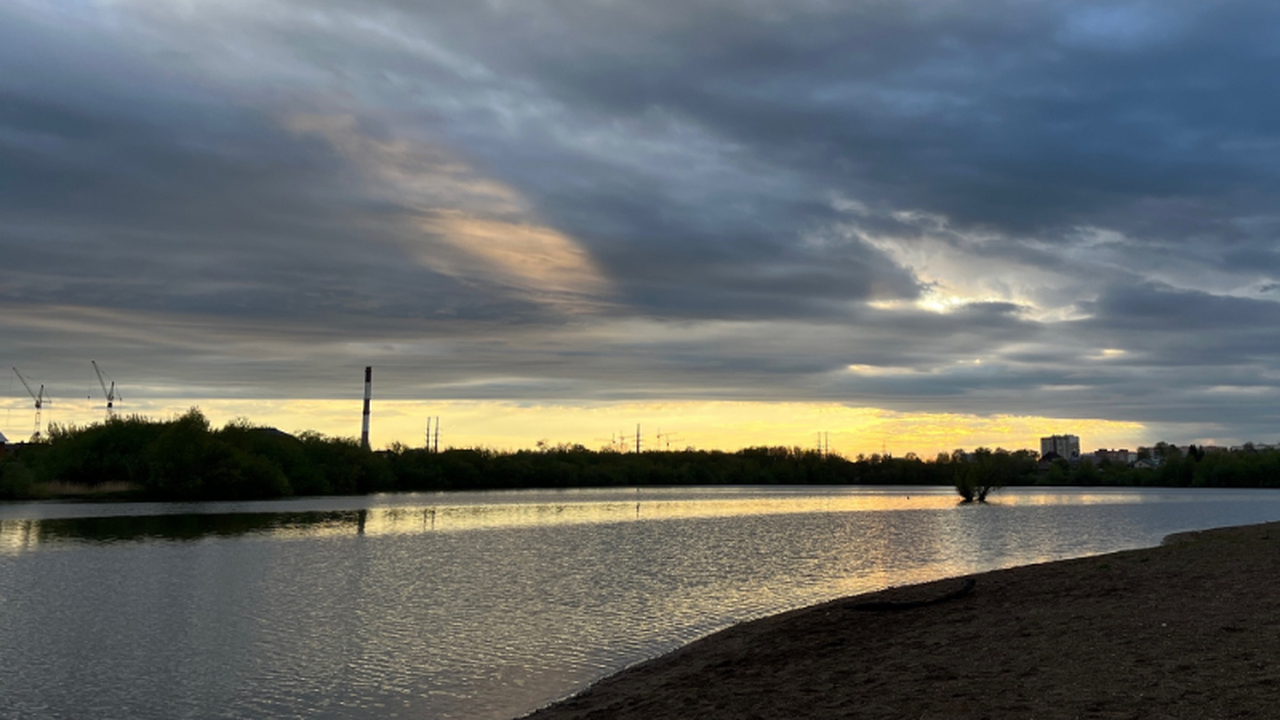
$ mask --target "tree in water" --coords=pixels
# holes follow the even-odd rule
[[[954,476],[954,483],[957,491],[965,502],[984,502],[992,491],[1011,483],[1034,467],[1034,461],[1027,451],[1010,452],[1000,447],[993,451],[988,448],[983,447],[975,450],[971,458],[957,465]]]

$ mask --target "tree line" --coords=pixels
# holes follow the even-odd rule
[[[1108,461],[1095,462],[1086,457],[1073,465],[1064,460],[1056,460],[1042,473],[1041,484],[1054,485],[1093,486],[1225,487],[1254,488],[1280,488],[1280,450],[1272,448],[1257,448],[1249,442],[1237,450],[1210,452],[1194,445],[1188,446],[1186,452],[1168,442],[1159,442],[1155,446],[1138,450],[1139,460],[1151,460],[1155,467],[1134,466]]]
[[[312,432],[291,435],[240,419],[215,430],[196,408],[166,421],[133,416],[85,426],[52,426],[45,441],[27,446],[0,461],[0,500],[45,497],[54,483],[92,491],[106,487],[124,488],[118,496],[169,501],[259,499],[309,495],[364,494],[377,492],[630,486],[727,485],[953,485],[964,501],[982,501],[996,487],[1027,484],[1276,486],[1280,475],[1280,452],[1262,451],[1248,455],[1188,453],[1184,459],[1162,443],[1160,468],[1141,471],[1103,465],[1056,463],[1042,470],[1033,451],[980,448],[972,453],[944,453],[927,462],[913,454],[846,457],[795,447],[754,447],[733,452],[693,450],[628,453],[564,444],[507,452],[478,448],[433,451],[396,444],[386,451],[370,452],[353,439],[328,437]]]

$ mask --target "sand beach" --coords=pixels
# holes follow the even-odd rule
[[[735,626],[605,679],[580,694],[530,715],[538,720],[866,718],[1280,718],[1280,523],[1172,535],[1162,546],[974,575],[972,590],[956,598],[918,605],[964,590],[959,578],[839,600]]]

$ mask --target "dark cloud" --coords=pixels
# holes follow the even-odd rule
[[[1273,81],[1279,10],[1256,0],[1097,3],[957,2],[529,2],[510,3],[336,2],[82,8],[35,4],[0,9],[0,141],[0,327],[13,363],[46,362],[55,374],[90,354],[149,371],[155,385],[243,395],[322,396],[346,365],[376,361],[404,396],[581,399],[719,398],[836,400],[898,409],[1088,417],[1212,426],[1235,438],[1272,432],[1280,340],[1273,326],[1280,248],[1280,92]]]
[[[757,8],[730,3],[627,8],[536,3],[520,11],[459,19],[459,44],[510,74],[526,77],[565,105],[611,118],[636,117],[657,107],[814,180],[852,186],[862,195],[903,207],[922,207],[963,224],[1023,234],[1107,218],[1115,223],[1142,200],[1229,198],[1244,190],[1275,189],[1275,166],[1255,153],[1273,144],[1277,92],[1270,78],[1271,41],[1260,27],[1276,27],[1277,11],[1258,3],[1131,5],[1109,13],[1107,7],[996,2],[938,3],[909,2]],[[531,14],[546,19],[531,32],[515,31]]]

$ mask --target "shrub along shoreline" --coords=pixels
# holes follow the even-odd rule
[[[239,419],[216,430],[196,407],[170,420],[154,420],[135,415],[83,427],[51,426],[47,439],[0,458],[0,500],[79,496],[92,498],[166,501],[262,499],[307,495],[347,495],[379,492],[630,486],[731,485],[953,485],[964,499],[980,500],[994,487],[1031,484],[1280,487],[1280,450],[1167,457],[1156,471],[1082,463],[1071,469],[1056,465],[1040,469],[1034,452],[979,449],[970,455],[959,451],[924,461],[910,453],[901,458],[875,455],[853,459],[803,448],[759,447],[730,452],[692,450],[625,453],[610,450],[592,451],[580,445],[561,445],[509,452],[476,448],[439,451],[396,445],[386,451],[368,452],[355,440],[305,432],[296,436]]]

